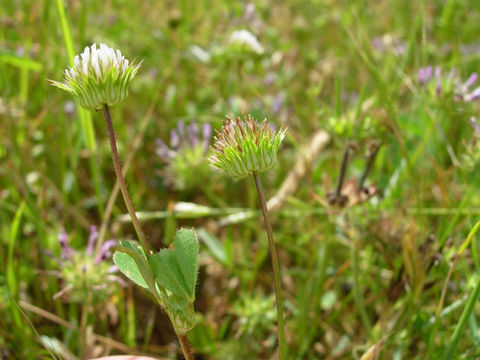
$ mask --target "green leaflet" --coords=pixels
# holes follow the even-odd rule
[[[156,295],[155,284],[151,268],[148,263],[143,252],[139,246],[126,241],[121,241],[120,246],[113,256],[113,260],[122,273],[138,285],[149,290],[154,296]]]
[[[192,303],[195,299],[195,289],[197,277],[199,245],[193,230],[182,229],[177,231],[173,244],[174,249],[162,249],[159,253],[150,255],[150,262],[155,274],[155,279],[159,285],[170,291],[176,296],[187,299]]]

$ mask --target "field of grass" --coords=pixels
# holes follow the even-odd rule
[[[111,240],[138,240],[116,181],[103,111],[84,111],[68,93],[50,85],[49,80],[63,81],[64,70],[73,64],[73,57],[92,43],[105,43],[141,65],[125,101],[111,108],[119,153],[132,200],[145,233],[155,252],[172,244],[177,229],[194,227],[200,246],[195,304],[195,327],[186,334],[197,360],[279,359],[276,301],[269,247],[253,177],[236,180],[209,165],[207,148],[226,116],[249,114],[261,121],[266,117],[275,129],[287,128],[274,168],[260,174],[271,217],[280,266],[288,360],[315,359],[397,360],[480,359],[480,260],[478,235],[480,208],[480,128],[476,119],[480,106],[480,78],[480,2],[463,0],[403,1],[326,0],[184,1],[0,0],[0,359],[84,359],[116,354],[143,354],[159,359],[184,359],[169,318],[148,293],[113,268]],[[232,32],[246,29],[258,39],[259,50],[232,46]]]

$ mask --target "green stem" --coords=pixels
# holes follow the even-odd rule
[[[441,312],[443,308],[449,283],[455,267],[460,257],[464,251],[470,244],[470,243],[474,244],[473,238],[480,229],[480,221],[478,221],[470,231],[466,239],[462,244],[455,254],[451,262],[450,267],[444,282],[443,285],[439,302],[437,308],[435,316],[435,320],[430,334],[428,346],[426,356],[426,360],[429,360],[433,351],[434,347],[434,342],[438,328],[440,319]]]
[[[359,259],[359,253],[357,244],[357,240],[352,239],[351,250],[352,265],[353,277],[353,291],[355,304],[360,316],[360,318],[364,327],[368,337],[370,337],[371,331],[371,325],[365,306],[364,299],[362,294],[361,283],[359,277],[360,272]]]
[[[80,359],[86,359],[90,354],[87,353],[87,333],[88,317],[88,313],[91,301],[91,294],[92,293],[88,292],[84,303],[81,308],[82,313],[81,314],[79,333],[79,343],[80,347],[79,351],[80,355]]]
[[[463,329],[467,323],[472,313],[475,304],[480,294],[480,280],[479,280],[473,292],[468,300],[466,307],[465,307],[460,319],[456,326],[450,342],[447,348],[444,358],[445,360],[449,360],[453,358],[454,352],[459,341]]]
[[[108,105],[104,105],[104,113],[106,120],[112,154],[113,161],[115,172],[117,176],[119,183],[121,192],[126,206],[137,234],[146,256],[148,259],[150,252],[150,248],[147,241],[145,236],[142,230],[134,209],[123,175],[119,159],[118,154],[114,129]]]
[[[280,360],[286,360],[286,346],[284,330],[284,318],[283,303],[281,283],[278,257],[274,241],[273,232],[268,213],[266,202],[264,196],[260,179],[257,173],[253,171],[253,175],[258,194],[260,204],[264,220],[270,251],[274,278],[277,312],[278,334],[280,353]]]
[[[444,359],[447,360],[452,358],[453,354],[458,343],[460,338],[461,333],[472,313],[475,304],[480,294],[480,279],[470,297],[452,336],[452,338],[447,348]],[[453,269],[459,257],[472,241],[477,232],[480,230],[480,221],[478,221],[470,231],[468,235],[466,240],[464,241],[455,255],[447,278],[447,282],[449,280],[452,273],[453,273]],[[441,310],[441,306],[443,306],[447,283],[445,283],[444,288],[442,292],[442,298],[438,310]],[[437,313],[436,322],[437,322],[439,317]]]

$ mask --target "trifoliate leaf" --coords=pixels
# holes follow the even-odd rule
[[[185,298],[192,302],[194,301],[198,267],[198,256],[199,248],[197,239],[193,230],[182,229],[177,232],[173,245],[174,249],[162,249],[159,253],[150,255],[150,260],[155,276],[157,283],[179,297]]]

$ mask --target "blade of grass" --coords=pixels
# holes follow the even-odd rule
[[[17,277],[15,273],[16,268],[14,262],[14,249],[16,241],[21,220],[23,216],[25,208],[25,201],[23,201],[16,211],[11,227],[10,226],[8,251],[7,272],[6,276],[7,278],[7,283],[9,292],[12,299],[15,299],[18,293],[18,286]],[[21,316],[17,309],[14,307],[13,315],[16,326],[20,328],[23,326]]]
[[[96,148],[95,134],[91,117],[89,112],[79,106],[77,106],[80,119],[80,125],[84,143],[90,151],[89,158],[89,167],[92,174],[93,185],[97,199],[97,207],[101,217],[103,217],[104,211],[104,207],[102,199],[101,185],[99,168],[94,156]],[[63,4],[62,0],[56,0],[56,5],[61,25],[69,62],[71,66],[73,66],[75,53],[73,39],[68,20]]]
[[[434,349],[434,344],[435,336],[437,332],[439,324],[439,320],[443,307],[445,300],[447,289],[456,264],[459,258],[472,241],[473,238],[480,228],[480,220],[474,226],[469,233],[467,237],[458,250],[455,254],[451,264],[443,286],[439,302],[436,311],[435,320],[430,334],[426,357],[427,360],[430,358],[432,353]],[[470,298],[465,309],[469,307]],[[460,320],[456,327],[459,328]],[[462,328],[466,325],[463,323]],[[452,343],[448,347],[453,346]],[[454,337],[457,331],[456,328]],[[454,349],[450,350],[453,352]],[[458,342],[458,338],[456,341]]]
[[[447,348],[445,353],[444,360],[449,360],[453,359],[454,353],[460,339],[461,334],[469,319],[473,311],[476,302],[480,294],[480,280],[477,280],[477,283],[473,291],[470,296],[462,314],[457,324],[449,344]]]

